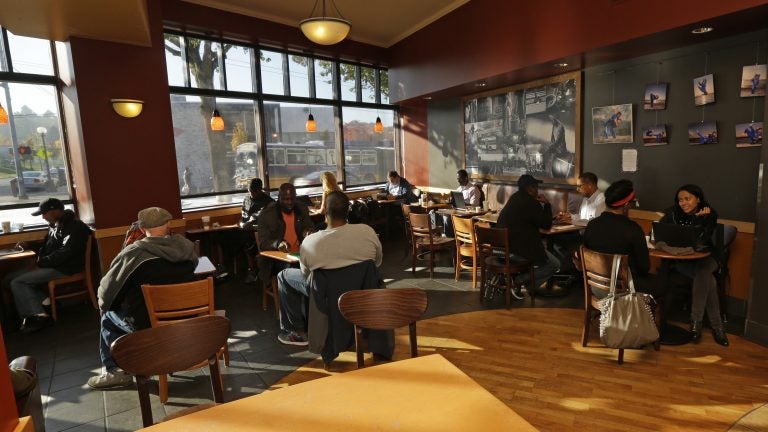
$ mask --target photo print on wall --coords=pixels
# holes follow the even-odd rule
[[[766,95],[766,84],[767,64],[762,64],[760,65],[756,65],[744,66],[742,72],[740,94],[741,97],[757,97]]]
[[[632,108],[632,104],[616,105],[592,108],[593,140],[594,144],[615,143],[633,143]]]
[[[713,144],[718,143],[718,135],[716,123],[715,121],[708,121],[704,122],[689,123],[688,127],[689,145]]]
[[[735,128],[736,142],[736,148],[757,147],[762,145],[763,135],[763,122],[751,122],[747,123],[736,124]]]
[[[666,126],[665,124],[650,126],[643,128],[643,146],[651,146],[668,145],[668,136]]]
[[[648,85],[647,83],[644,95],[643,106],[644,110],[663,110],[666,108],[667,92],[668,83],[653,83]]]
[[[715,102],[715,92],[713,74],[709,74],[704,76],[693,79],[694,97],[694,101],[697,106],[713,103]]]

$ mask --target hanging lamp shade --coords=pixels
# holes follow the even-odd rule
[[[316,122],[312,114],[310,113],[307,120],[305,127],[307,132],[316,132],[317,128]]]
[[[224,130],[224,121],[217,109],[214,109],[210,122],[211,128],[211,130],[217,131],[221,131]]]
[[[4,107],[0,103],[0,124],[8,124],[9,122],[9,117],[7,112]]]
[[[376,121],[374,127],[374,132],[377,133],[382,133],[384,130],[384,126],[380,118],[380,117],[377,116]]]
[[[326,14],[326,0],[322,0],[322,15],[320,16],[314,16],[318,4],[321,0],[316,0],[315,4],[310,14],[310,17],[300,22],[300,27],[304,35],[312,42],[322,45],[332,45],[340,42],[346,38],[351,28],[351,23],[342,16],[335,4],[334,0],[330,1],[338,17],[331,17]]]

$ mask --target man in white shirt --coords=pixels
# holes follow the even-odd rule
[[[579,177],[577,185],[577,191],[584,197],[579,208],[579,213],[567,214],[560,215],[560,220],[566,222],[581,226],[586,226],[587,222],[595,217],[600,216],[605,209],[605,198],[603,193],[598,190],[597,184],[598,180],[596,174],[589,172],[585,172]]]
[[[381,244],[375,232],[370,226],[363,224],[347,224],[347,217],[349,206],[349,199],[343,192],[335,191],[328,194],[326,198],[326,211],[327,229],[308,235],[301,244],[300,253],[300,269],[292,268],[281,271],[277,276],[280,301],[280,324],[282,332],[278,337],[279,343],[302,346],[308,345],[307,333],[307,318],[305,312],[304,303],[308,296],[308,286],[307,279],[312,271],[319,269],[333,269],[345,267],[371,259],[377,267],[381,265],[383,256]]]
[[[482,205],[482,191],[474,184],[470,183],[467,170],[461,169],[457,171],[457,181],[459,184],[457,191],[462,193],[465,205],[469,207],[478,207]],[[454,230],[452,224],[452,218],[448,215],[443,215],[443,222],[444,232],[447,237],[452,237],[454,234]],[[433,225],[437,219],[433,217]]]

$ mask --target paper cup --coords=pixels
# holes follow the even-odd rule
[[[11,222],[9,221],[3,221],[1,224],[3,232],[5,233],[9,233],[11,230]]]

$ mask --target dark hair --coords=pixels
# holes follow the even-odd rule
[[[697,197],[700,201],[698,207],[700,208],[707,207],[711,207],[704,197],[704,193],[701,187],[697,185],[693,184],[686,184],[679,187],[675,193],[674,198],[674,210],[680,214],[684,213],[682,209],[679,205],[678,196],[680,191],[685,191]]]
[[[295,187],[293,184],[289,183],[284,183],[280,185],[279,190],[279,196],[282,197],[286,192],[291,191],[295,194],[296,192]]]
[[[397,171],[393,170],[388,173],[388,177],[400,177]]]
[[[326,211],[331,220],[346,220],[349,209],[349,200],[346,194],[340,191],[331,191],[326,197]]]
[[[624,203],[617,205],[612,204],[620,202],[629,196],[634,190],[633,184],[630,180],[622,179],[611,184],[605,192],[605,202],[608,207],[613,208],[620,208]]]
[[[579,178],[583,180],[585,180],[589,183],[595,185],[597,185],[598,181],[598,178],[594,173],[590,172],[585,172],[581,174]]]
[[[461,169],[457,171],[457,175],[461,177],[464,177],[469,178],[468,173],[465,169]]]
[[[263,189],[263,183],[261,179],[259,178],[253,178],[250,182],[249,187],[249,191],[258,191]]]

